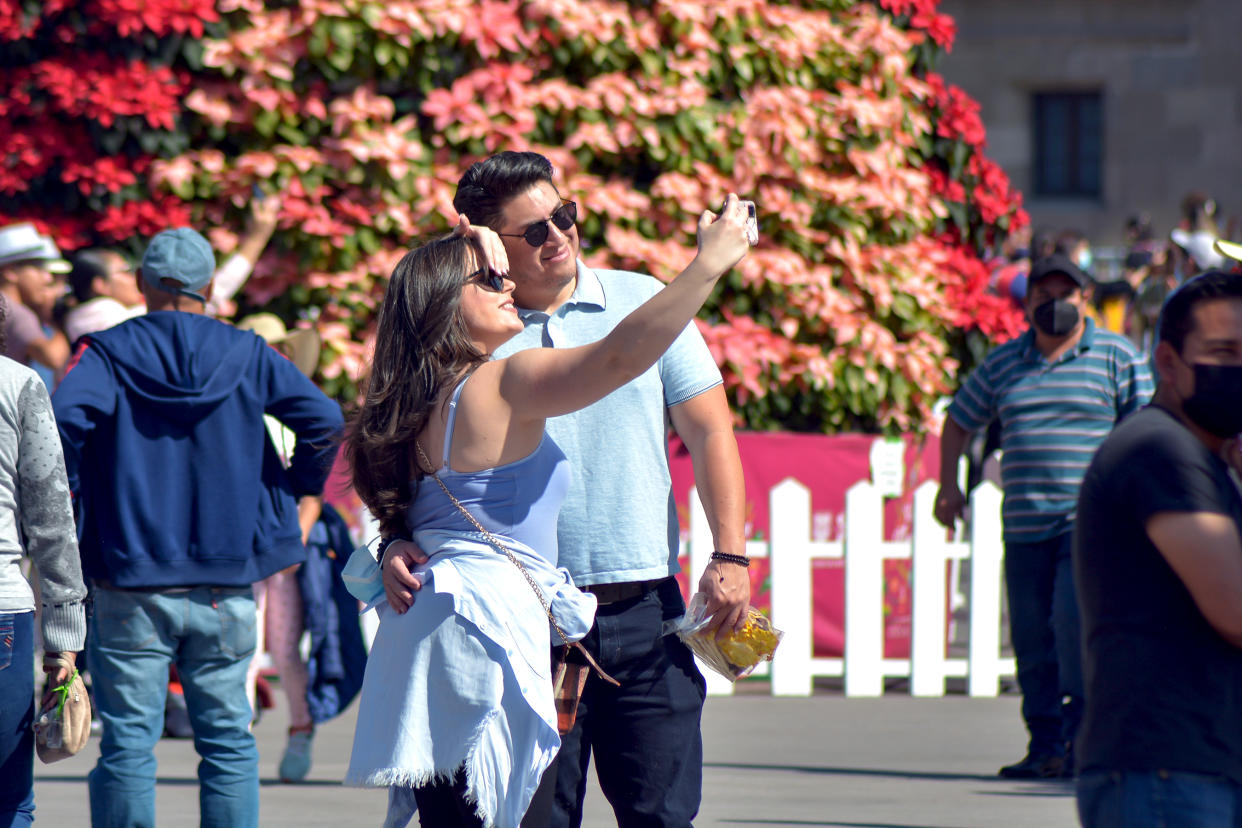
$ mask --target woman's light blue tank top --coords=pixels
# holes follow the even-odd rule
[[[555,566],[557,561],[557,517],[568,488],[571,471],[567,458],[556,443],[545,433],[536,449],[521,460],[481,471],[457,472],[448,468],[458,403],[468,377],[458,384],[451,397],[445,433],[442,465],[437,473],[445,485],[469,512],[490,532],[522,543],[539,553]],[[417,483],[417,490],[408,513],[408,525],[415,530],[439,529],[477,537],[479,533],[433,480],[425,478]]]

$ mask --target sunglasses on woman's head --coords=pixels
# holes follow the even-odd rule
[[[504,289],[504,276],[500,274],[490,266],[484,266],[467,276],[466,283],[475,282],[485,289],[494,292],[502,292]]]
[[[547,242],[549,234],[549,222],[562,232],[568,231],[574,224],[576,220],[576,205],[574,201],[563,200],[562,205],[552,212],[549,218],[541,220],[528,226],[522,234],[496,234],[501,236],[514,237],[522,237],[530,246],[538,248]]]

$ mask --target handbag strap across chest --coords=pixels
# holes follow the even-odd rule
[[[528,570],[511,550],[500,541],[495,535],[485,528],[448,488],[435,471],[426,471],[432,466],[417,439],[415,445],[425,475],[433,479],[458,510],[488,542],[516,566],[537,597],[550,623],[560,637],[566,649],[575,648],[581,653],[594,672],[602,679],[616,686],[620,686],[619,682],[604,671],[580,642],[570,642],[551,611],[549,603],[544,593]]]

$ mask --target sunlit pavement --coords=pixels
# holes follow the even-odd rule
[[[815,826],[830,828],[1053,828],[1076,825],[1071,782],[1009,782],[994,777],[997,767],[1020,758],[1025,744],[1016,694],[994,699],[965,698],[915,699],[899,692],[871,700],[846,699],[830,690],[806,699],[773,699],[763,685],[751,684],[734,697],[709,699],[704,721],[705,758],[703,807],[695,826]],[[284,744],[284,707],[268,712],[256,728],[260,752],[262,826],[380,826],[386,800],[384,792],[340,787],[347,763],[353,732],[353,711],[319,728],[314,749],[315,764],[307,781],[296,786],[277,783],[276,770]],[[97,738],[77,757],[49,766],[36,762],[37,823],[67,828],[89,824],[85,776],[98,755]],[[158,747],[157,815],[160,826],[198,825],[196,756],[189,740],[162,740]],[[584,827],[601,828],[615,824],[606,801],[592,781]]]

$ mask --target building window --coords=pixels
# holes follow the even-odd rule
[[[1099,199],[1102,193],[1102,109],[1100,92],[1046,92],[1033,94],[1034,155],[1033,194],[1037,197],[1086,198]]]

